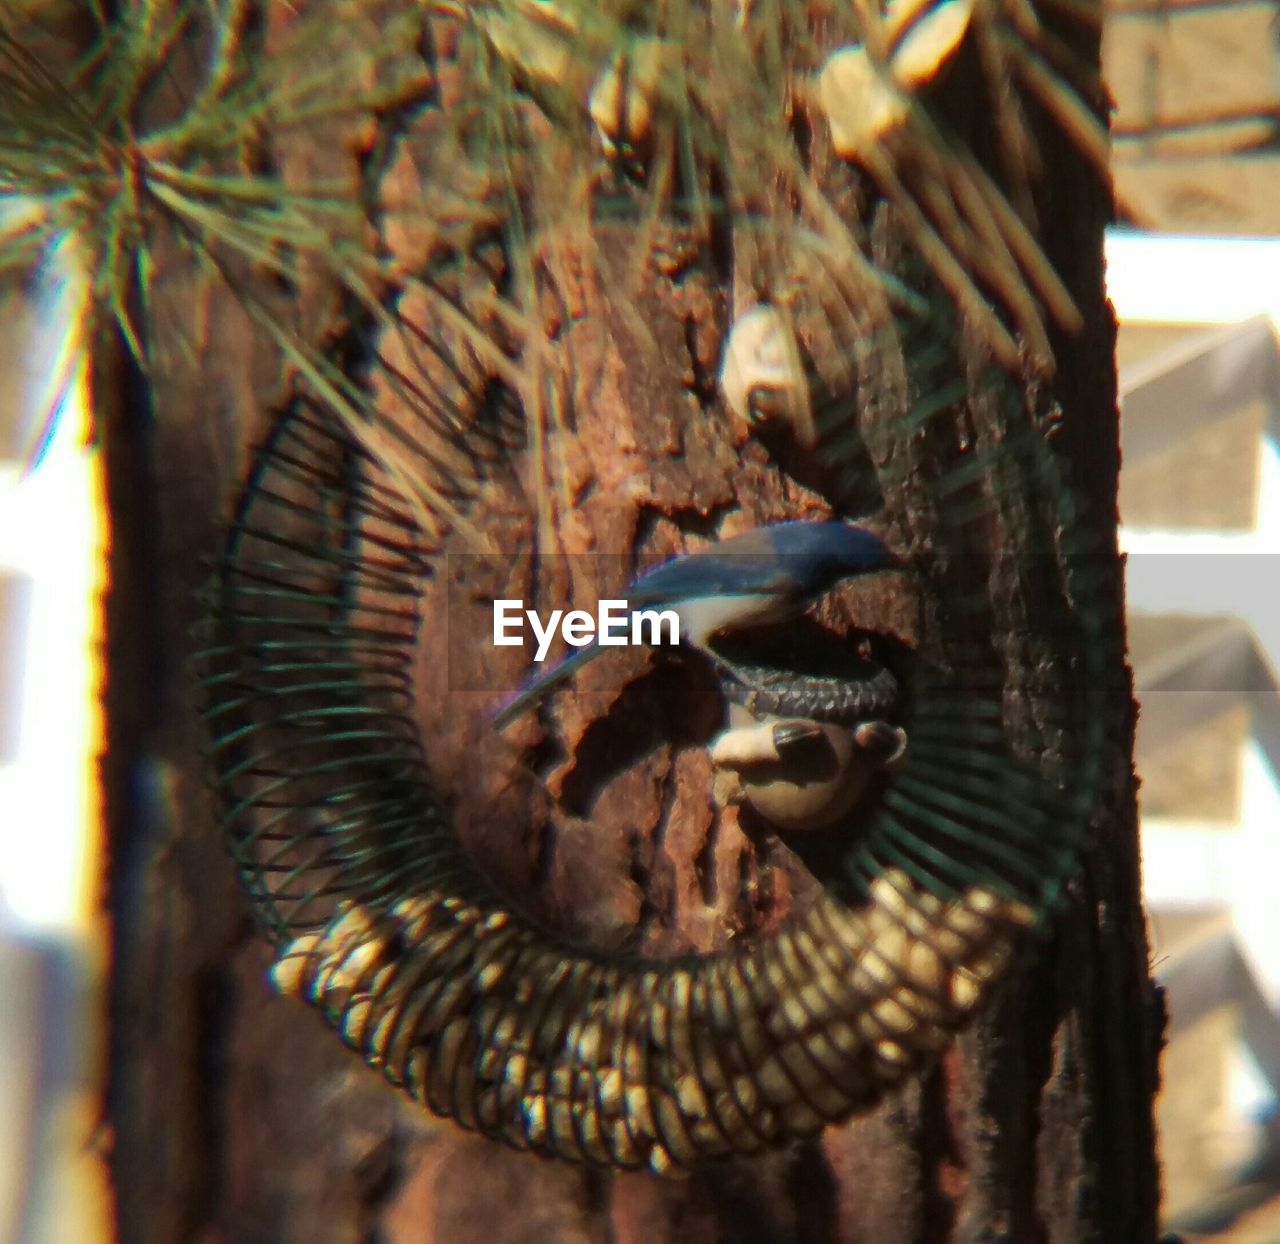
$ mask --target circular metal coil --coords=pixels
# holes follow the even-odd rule
[[[283,416],[249,476],[211,593],[209,646],[201,659],[212,765],[230,847],[257,919],[276,949],[275,984],[315,1005],[350,1048],[432,1112],[522,1149],[601,1165],[679,1173],[708,1158],[781,1144],[869,1106],[925,1064],[971,1016],[1008,965],[1023,932],[1041,919],[1076,866],[1108,734],[1096,698],[1105,694],[1102,622],[1087,548],[1074,549],[1069,513],[1052,520],[1058,592],[1044,598],[1079,665],[1072,695],[1054,685],[1034,704],[1035,739],[1010,726],[1008,670],[1019,636],[992,627],[984,595],[956,593],[938,606],[964,624],[946,628],[945,660],[919,662],[907,691],[910,759],[855,836],[808,835],[801,846],[824,890],[771,934],[738,940],[721,953],[662,961],[582,949],[509,908],[459,846],[437,795],[419,735],[409,670],[419,635],[418,589],[432,567],[411,514],[379,467],[335,421],[300,406]],[[1037,495],[1064,506],[1038,435],[995,443],[980,468],[1004,472],[1017,505]],[[957,469],[934,492],[984,524],[1006,501],[975,501]]]
[[[839,673],[800,673],[786,666],[740,664],[717,659],[721,674],[720,686],[725,698],[757,716],[798,717],[816,721],[843,724],[892,715],[900,700],[898,681],[890,669],[873,661],[859,660]]]

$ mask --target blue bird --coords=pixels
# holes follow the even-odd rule
[[[796,615],[842,579],[883,569],[896,561],[877,535],[865,528],[839,521],[794,520],[761,527],[723,541],[706,550],[677,556],[637,576],[625,594],[630,609],[658,609],[675,611],[680,621],[680,641],[705,650],[715,635],[760,626]],[[578,649],[526,684],[493,718],[500,729],[607,649],[597,641]]]

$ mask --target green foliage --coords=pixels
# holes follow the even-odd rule
[[[29,273],[52,247],[69,240],[86,275],[86,327],[113,319],[141,368],[149,369],[155,348],[176,346],[176,340],[157,341],[147,316],[160,255],[174,247],[190,256],[203,280],[225,283],[264,338],[319,397],[357,426],[368,418],[366,398],[319,348],[283,319],[262,290],[272,282],[294,284],[309,270],[323,274],[371,314],[381,314],[384,280],[379,258],[369,250],[363,189],[356,175],[328,180],[288,178],[272,165],[273,146],[292,133],[361,120],[420,94],[426,73],[417,51],[421,19],[407,6],[378,27],[360,18],[362,6],[336,0],[293,22],[278,11],[270,46],[243,0],[125,5],[112,19],[97,13],[90,38],[72,21],[59,23],[46,12],[7,10],[0,31],[0,198],[12,204],[0,241],[0,272]]]
[[[767,300],[795,325],[823,385],[847,390],[860,342],[898,333],[902,320],[927,314],[928,303],[871,261],[872,209],[887,200],[906,224],[928,278],[945,292],[977,347],[1006,369],[1052,370],[1047,324],[1074,328],[1078,312],[1034,237],[1035,144],[1022,117],[1024,93],[1097,161],[1106,153],[1094,111],[1100,88],[1066,47],[1045,34],[1031,0],[896,0],[885,8],[836,0],[478,0],[474,1],[319,0],[302,8],[243,0],[154,0],[92,10],[89,30],[58,7],[8,5],[0,25],[0,197],[21,201],[0,238],[0,271],[29,271],[55,242],[70,238],[89,276],[89,316],[112,319],[144,369],[158,344],[147,317],[159,258],[176,244],[210,282],[229,286],[259,335],[312,396],[339,414],[404,486],[428,529],[464,522],[468,453],[425,477],[398,452],[365,383],[296,323],[273,293],[319,276],[346,301],[348,318],[378,329],[383,373],[389,349],[449,361],[464,351],[515,395],[533,458],[542,531],[551,530],[564,412],[538,307],[557,288],[557,256],[567,245],[591,261],[593,239],[630,247],[616,298],[623,303],[651,278],[654,250],[674,237],[699,254],[734,291],[734,312]],[[999,184],[949,124],[948,66],[960,46],[979,58],[1005,159]],[[320,176],[289,167],[290,144],[365,126],[373,135]],[[412,200],[391,209],[380,197],[379,176],[397,145],[428,151]],[[499,237],[505,271],[479,299],[460,294],[476,237]],[[467,445],[480,379],[465,375],[441,439]],[[826,86],[833,47],[863,68],[857,92],[833,100]],[[404,261],[386,243],[398,215],[430,238],[426,253]],[[394,309],[408,291],[424,298],[433,324],[417,342]],[[1075,18],[1093,20],[1089,4],[1071,0]],[[426,363],[417,388],[437,387]]]

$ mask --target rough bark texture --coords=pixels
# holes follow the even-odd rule
[[[1140,914],[1133,782],[1128,752],[1118,748],[1084,868],[1055,927],[986,1016],[948,1052],[933,1073],[868,1116],[775,1156],[717,1166],[685,1183],[587,1172],[513,1153],[417,1114],[341,1048],[313,1013],[267,989],[268,950],[253,938],[202,782],[196,693],[189,667],[196,594],[248,455],[283,390],[234,300],[215,292],[209,330],[190,354],[168,349],[146,385],[117,341],[101,341],[93,379],[102,427],[112,529],[108,631],[108,754],[103,771],[111,855],[108,891],[114,938],[109,1106],[121,1243],[330,1244],[531,1244],[747,1241],[894,1244],[975,1241],[1058,1244],[1154,1240],[1158,1191],[1151,1112],[1160,1024]],[[656,953],[708,948],[766,925],[791,903],[791,870],[761,853],[731,821],[711,842],[707,760],[678,742],[707,733],[697,720],[664,721],[661,675],[643,683],[654,739],[596,739],[587,772],[552,767],[550,785],[574,813],[532,840],[530,796],[477,780],[500,745],[448,709],[443,662],[424,660],[420,686],[426,743],[465,835],[505,887],[541,916],[585,939],[626,938]],[[654,341],[647,349],[603,288],[585,281],[564,329],[574,334],[578,484],[590,493],[566,547],[662,552],[732,511],[742,524],[818,511],[821,503],[719,415],[690,422],[713,371],[729,293],[706,283],[668,281],[640,308]],[[1087,319],[1083,334],[1061,343],[1062,444],[1093,513],[1113,518],[1118,459],[1111,316],[1102,296],[1100,251],[1106,199],[1082,180],[1077,159],[1048,150],[1045,237]],[[289,156],[352,172],[371,145],[367,134],[305,142]],[[154,323],[187,324],[194,290],[176,255],[157,295]],[[342,317],[322,285],[303,285],[290,309],[315,337]],[[596,800],[596,781],[622,743],[655,756]],[[568,707],[565,733],[577,746],[591,728],[589,695]],[[614,666],[599,675],[615,688],[623,674]],[[491,512],[505,511],[495,482]]]

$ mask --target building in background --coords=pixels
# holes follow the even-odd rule
[[[102,550],[95,464],[87,446],[77,344],[72,333],[75,293],[54,256],[39,287],[0,289],[4,333],[0,337],[0,706],[0,1244],[96,1244],[107,1239],[106,1184],[100,1150],[100,983],[106,960],[106,929],[98,907],[96,852],[97,661],[94,648]]]
[[[1107,6],[1103,68],[1115,105],[1113,163],[1120,219],[1149,236],[1111,246],[1110,287],[1122,323],[1118,351],[1123,398],[1121,512],[1129,564],[1129,642],[1141,712],[1137,744],[1145,881],[1152,928],[1154,971],[1167,990],[1170,1021],[1158,1108],[1166,1224],[1189,1240],[1229,1244],[1276,1244],[1280,1239],[1280,1015],[1280,903],[1273,892],[1280,862],[1280,700],[1280,350],[1280,69],[1275,2],[1116,0]]]

